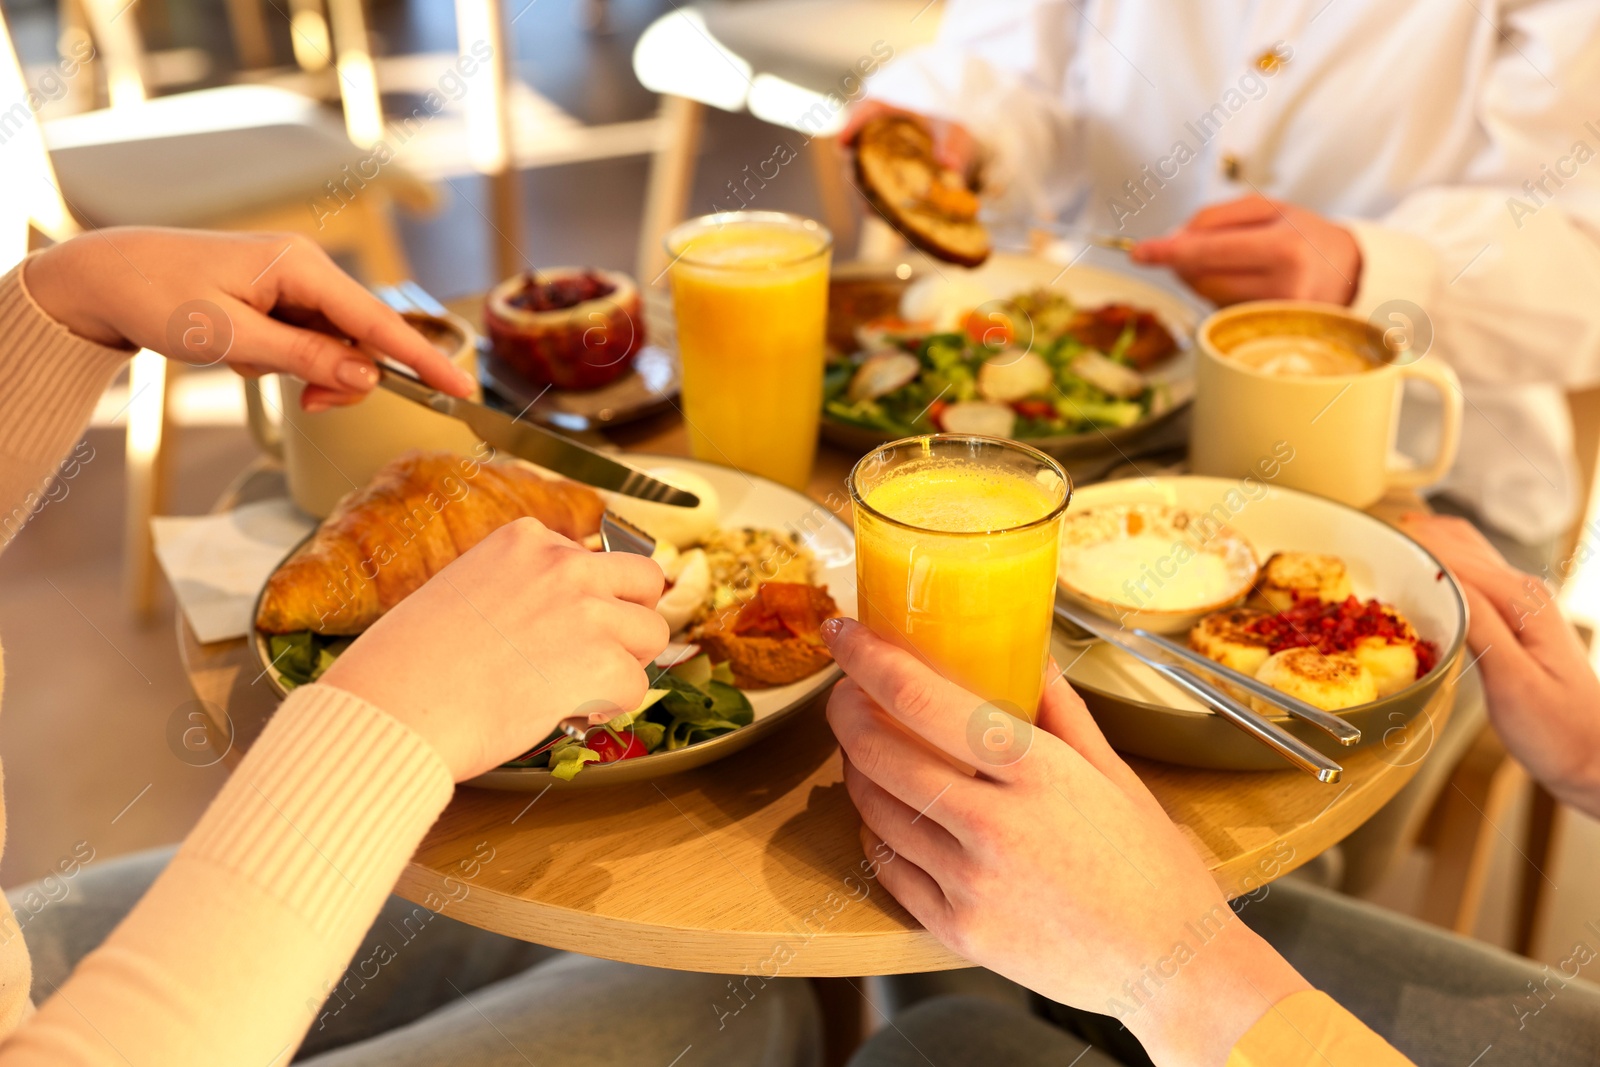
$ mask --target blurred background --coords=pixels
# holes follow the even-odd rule
[[[901,53],[936,32],[939,0],[723,0],[684,6],[664,0],[163,0],[0,0],[0,185],[6,210],[47,239],[118,222],[298,230],[316,237],[353,273],[375,287],[410,278],[441,300],[476,293],[528,266],[585,265],[634,272],[648,294],[661,292],[659,236],[681,217],[748,206],[793,211],[821,219],[839,236],[836,262],[873,243],[833,136],[861,91],[860,60]],[[255,455],[238,380],[226,371],[190,370],[141,392],[138,375],[163,374],[156,359],[106,394],[74,476],[0,557],[0,628],[7,649],[5,711],[0,727],[9,828],[0,879],[8,887],[44,874],[85,841],[99,858],[179,839],[226,777],[222,766],[192,767],[173,755],[165,731],[193,697],[178,660],[171,595],[149,558],[148,515],[205,513]],[[1408,836],[1363,895],[1555,963],[1600,913],[1600,827],[1569,814],[1557,825],[1544,874],[1530,873],[1527,783],[1489,755],[1433,788],[1466,819],[1467,852],[1444,816]],[[25,252],[27,228],[5,230],[2,270]],[[1430,893],[1470,882],[1446,920]],[[1529,931],[1524,881],[1541,883],[1538,927]]]

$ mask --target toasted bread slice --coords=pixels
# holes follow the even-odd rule
[[[1272,611],[1282,612],[1291,609],[1297,600],[1312,597],[1325,602],[1340,602],[1352,594],[1352,588],[1347,569],[1342,559],[1336,556],[1297,552],[1279,552],[1270,557],[1260,573],[1256,593]]]
[[[923,124],[911,116],[890,114],[868,121],[857,134],[855,164],[858,186],[876,210],[912,244],[936,258],[967,267],[980,266],[992,250],[987,230],[977,219],[978,202],[959,174],[935,161],[932,135]]]
[[[1258,680],[1324,710],[1335,711],[1374,701],[1378,695],[1374,677],[1354,656],[1346,653],[1324,653],[1312,647],[1295,647],[1273,654],[1262,663],[1256,674]],[[1252,705],[1263,714],[1276,714],[1277,710],[1258,698],[1252,698]]]

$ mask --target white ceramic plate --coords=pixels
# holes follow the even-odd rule
[[[723,528],[748,526],[796,532],[817,557],[817,581],[826,587],[844,615],[855,617],[855,549],[852,529],[824,506],[801,494],[758,476],[682,457],[629,454],[622,458],[638,468],[673,467],[697,473],[709,481],[719,495]],[[754,721],[745,727],[673,752],[662,752],[610,764],[589,764],[569,782],[553,777],[546,768],[500,768],[463,783],[486,788],[522,791],[589,788],[646,780],[694,768],[723,758],[766,736],[795,714],[817,701],[841,675],[833,664],[806,678],[782,687],[744,691],[753,706]],[[255,634],[256,652],[280,696],[284,691],[271,663],[265,635]]]
[[[1031,256],[996,252],[983,266],[969,271],[942,263],[915,280],[902,297],[901,313],[906,319],[936,318],[941,310],[965,311],[1033,289],[1047,288],[1066,293],[1078,306],[1095,307],[1110,303],[1124,303],[1154,312],[1177,341],[1180,352],[1148,373],[1150,381],[1166,386],[1168,405],[1134,426],[1018,440],[1058,458],[1069,460],[1126,447],[1186,408],[1194,396],[1194,358],[1191,338],[1209,309],[1135,275],[1080,263],[1064,269],[1062,263]],[[864,452],[898,436],[832,419],[825,412],[822,419],[823,437],[839,445]]]
[[[1291,550],[1338,555],[1346,562],[1357,597],[1375,597],[1398,608],[1422,637],[1437,644],[1440,659],[1429,675],[1383,699],[1338,713],[1363,731],[1362,745],[1381,740],[1385,732],[1405,723],[1420,710],[1462,653],[1467,610],[1457,584],[1426,549],[1397,529],[1367,513],[1304,492],[1229,479],[1183,476],[1105,482],[1075,490],[1073,509],[1124,503],[1164,504],[1197,512],[1212,511],[1249,542],[1263,561],[1275,552]],[[1279,769],[1286,765],[1274,754],[1121,651],[1104,644],[1079,645],[1069,642],[1058,628],[1052,650],[1116,747],[1142,755],[1188,765],[1242,769]],[[1322,733],[1284,716],[1274,720],[1337,758],[1339,746]]]

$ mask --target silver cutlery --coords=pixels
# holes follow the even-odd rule
[[[1346,746],[1358,744],[1361,738],[1360,730],[1344,719],[1272,687],[1248,675],[1210,659],[1186,646],[1141,628],[1136,628],[1131,633],[1151,642],[1168,654],[1201,668],[1243,689],[1295,717],[1314,725]]]
[[[439,413],[462,421],[481,439],[500,450],[529,461],[584,484],[638,498],[680,507],[698,507],[699,497],[654,478],[603,453],[548,430],[477,403],[440,392],[412,376],[379,363],[379,386]]]
[[[1202,680],[1186,667],[1167,662],[1161,646],[1134,632],[1114,628],[1107,621],[1080,611],[1062,602],[1059,596],[1054,610],[1058,618],[1125,652],[1259,741],[1271,748],[1293,765],[1311,774],[1324,783],[1337,783],[1343,775],[1341,766],[1244,704]]]
[[[654,555],[655,541],[652,536],[608,509],[602,515],[600,533],[604,551],[630,553],[648,557]]]

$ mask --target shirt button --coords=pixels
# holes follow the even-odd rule
[[[1221,158],[1220,162],[1222,175],[1229,181],[1236,182],[1241,180],[1243,168],[1242,162],[1238,156],[1231,153],[1226,153]]]
[[[1287,59],[1279,54],[1276,48],[1270,48],[1259,54],[1254,63],[1255,67],[1264,74],[1271,76],[1278,72],[1287,63]]]

